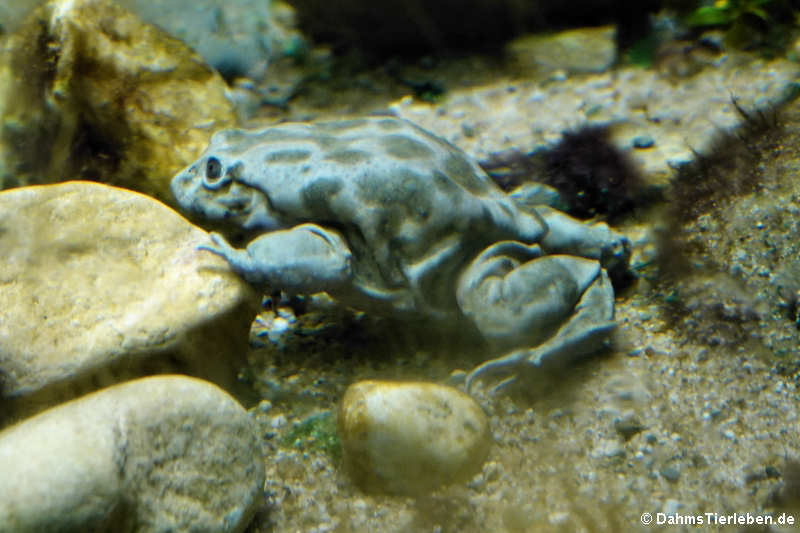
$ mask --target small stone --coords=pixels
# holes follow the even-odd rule
[[[616,439],[600,439],[597,443],[592,452],[592,456],[596,458],[610,458],[625,457],[625,452],[624,448]]]
[[[265,475],[258,442],[248,413],[230,396],[211,383],[181,376],[161,376],[141,379],[104,389],[51,409],[0,432],[0,530],[22,533],[45,531],[191,531],[218,532],[242,531],[260,503]]]
[[[461,131],[464,136],[470,138],[474,137],[476,133],[474,124],[463,122],[461,124]]]
[[[279,429],[283,427],[287,424],[287,418],[284,414],[280,414],[273,417],[270,421],[270,426],[274,429]]]
[[[664,466],[660,471],[661,476],[665,479],[670,482],[675,482],[679,480],[680,474],[679,470],[673,466]]]
[[[645,149],[653,147],[655,144],[655,140],[649,135],[641,135],[634,138],[632,143],[634,148],[641,149]]]
[[[630,439],[645,428],[641,422],[634,416],[626,416],[614,421],[614,425],[615,429],[626,441]]]
[[[483,410],[471,397],[452,387],[430,383],[375,381],[369,380],[351,385],[345,393],[339,412],[339,429],[345,465],[356,484],[366,491],[385,492],[404,495],[420,495],[449,484],[465,482],[479,471],[488,454],[491,443],[491,435],[488,420]]]
[[[464,370],[457,369],[453,370],[445,381],[445,384],[452,386],[457,386],[463,384],[465,381],[467,374]]]
[[[664,502],[663,512],[668,515],[674,515],[680,510],[681,506],[680,502],[674,499],[669,499]]]

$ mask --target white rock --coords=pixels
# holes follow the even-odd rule
[[[0,530],[20,533],[50,531],[198,531],[213,532],[242,531],[259,503],[265,477],[258,442],[246,411],[229,395],[208,382],[180,376],[149,377],[108,388],[51,409],[0,432]]]
[[[491,437],[488,420],[482,409],[471,397],[452,387],[430,383],[414,382],[362,381],[350,386],[344,396],[339,413],[339,427],[345,465],[355,482],[365,490],[407,495],[418,495],[448,484],[465,482],[478,472],[487,457],[491,442]]]

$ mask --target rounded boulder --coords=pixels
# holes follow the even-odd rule
[[[20,532],[59,531],[137,532],[178,531],[237,532],[243,530],[260,503],[265,474],[258,441],[248,414],[232,397],[211,383],[182,376],[157,376],[116,385],[50,409],[0,432],[0,530]]]

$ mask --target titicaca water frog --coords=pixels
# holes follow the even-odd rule
[[[511,352],[478,366],[467,377],[467,390],[477,377],[504,373],[509,384],[524,370],[574,358],[599,349],[614,327],[614,292],[605,269],[628,264],[629,241],[603,223],[585,224],[547,206],[529,207],[522,190],[507,196],[465,153],[444,140],[407,121],[389,117],[372,117],[347,121],[281,124],[260,130],[228,130],[215,133],[204,155],[173,178],[171,189],[181,207],[197,216],[258,235],[243,249],[236,249],[219,233],[212,233],[213,245],[201,247],[225,258],[245,280],[266,289],[305,294],[325,291],[342,304],[385,315],[413,315],[448,321],[469,320],[495,347]]]

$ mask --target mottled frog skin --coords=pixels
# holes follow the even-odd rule
[[[503,193],[480,168],[456,147],[407,121],[386,116],[345,121],[309,123],[286,123],[259,130],[228,130],[216,133],[203,156],[172,179],[172,191],[181,207],[199,217],[259,235],[244,250],[233,248],[221,234],[212,233],[213,245],[201,247],[225,258],[246,280],[265,289],[307,294],[325,291],[343,304],[385,315],[414,315],[449,321],[469,319],[493,345],[514,351],[477,367],[467,378],[467,389],[476,377],[504,373],[511,383],[522,370],[583,355],[600,347],[613,327],[613,290],[603,267],[628,263],[629,242],[604,224],[585,225],[549,207],[524,207],[524,189],[510,196]]]

